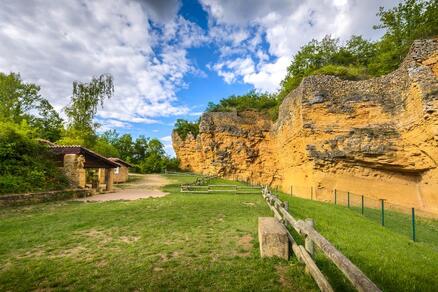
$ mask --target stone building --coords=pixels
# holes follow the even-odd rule
[[[130,167],[133,167],[133,165],[119,158],[110,158],[108,159],[118,164],[120,166],[114,169],[114,183],[120,183],[125,182],[128,180],[129,170]]]
[[[112,161],[99,154],[81,146],[75,145],[50,145],[49,147],[55,155],[55,158],[59,166],[63,168],[66,175],[69,179],[72,185],[81,188],[86,188],[86,169],[92,169],[96,170],[98,176],[97,183],[99,185],[91,186],[99,190],[112,191],[114,180],[114,170],[121,166],[117,163]]]

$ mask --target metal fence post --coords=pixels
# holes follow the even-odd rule
[[[385,222],[384,221],[384,199],[380,199],[381,203],[381,224],[383,227]]]
[[[311,186],[311,200],[313,200],[313,186]]]
[[[416,230],[415,215],[415,208],[412,208],[412,239],[415,243],[416,239]]]
[[[350,192],[347,192],[347,205],[349,209],[350,207]]]
[[[337,191],[338,190],[334,189],[334,203],[336,206],[337,202]]]
[[[361,212],[363,216],[364,213],[364,195],[362,195],[361,198]]]
[[[290,188],[290,193],[292,197],[293,195],[293,185],[291,185]]]

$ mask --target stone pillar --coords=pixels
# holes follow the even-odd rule
[[[105,181],[106,185],[106,191],[111,191],[113,190],[114,174],[114,169],[110,168],[111,169],[106,169]]]
[[[72,185],[75,187],[85,188],[86,180],[84,165],[85,160],[83,156],[81,155],[71,154],[67,154],[65,155],[64,156],[64,172],[67,177]]]
[[[106,176],[105,169],[103,168],[99,168],[98,171],[98,183],[101,184],[105,184],[105,174]]]
[[[259,238],[260,250],[261,257],[272,257],[274,256],[288,260],[289,255],[289,241],[286,228],[279,222],[275,218],[271,217],[258,217],[258,234]]]

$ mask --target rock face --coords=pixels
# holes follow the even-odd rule
[[[174,148],[183,169],[278,187],[289,193],[292,185],[294,195],[323,200],[333,200],[333,190],[348,191],[408,207],[413,207],[438,214],[438,39],[416,41],[399,69],[385,76],[363,81],[347,81],[331,76],[312,76],[304,79],[300,86],[287,96],[280,107],[279,118],[275,123],[260,113],[249,111],[244,112],[206,113],[201,117],[200,134],[195,138],[190,135],[183,141],[175,131],[172,136]]]

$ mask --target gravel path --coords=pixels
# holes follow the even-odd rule
[[[104,201],[127,200],[135,200],[143,198],[151,198],[162,197],[168,194],[168,193],[161,191],[160,188],[165,185],[171,183],[171,181],[164,177],[158,174],[152,174],[144,175],[137,174],[132,175],[140,178],[131,182],[117,185],[115,183],[115,192],[104,194],[98,194],[90,197],[78,199],[80,201]]]

